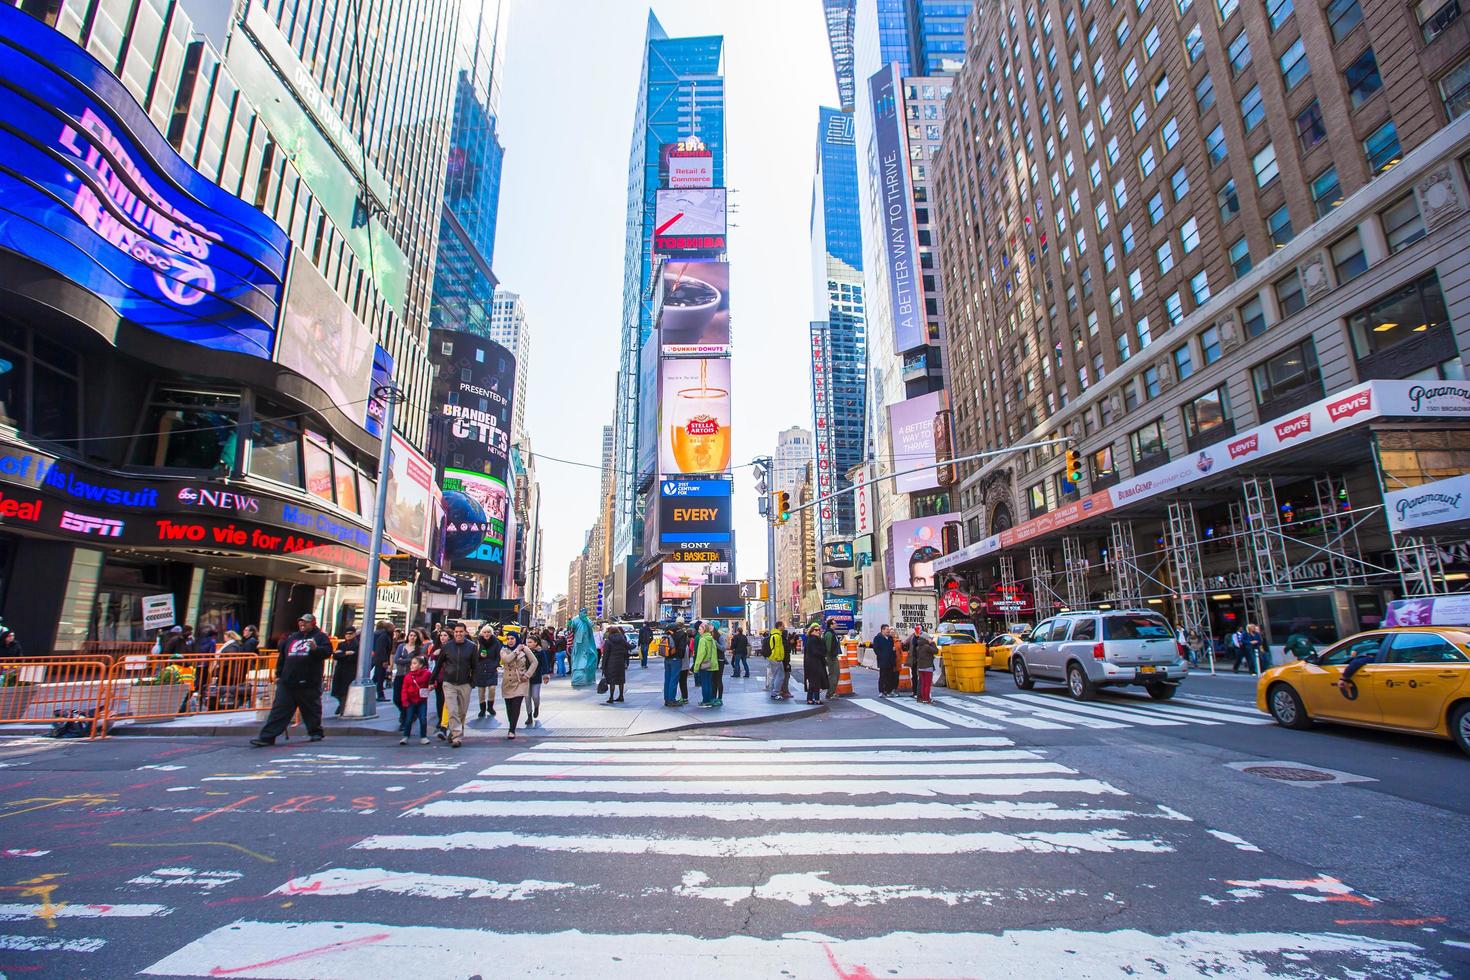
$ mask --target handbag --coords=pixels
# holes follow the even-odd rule
[[[598,683],[596,692],[599,694],[606,694],[609,689],[609,683],[604,676]]]
[[[419,695],[422,700],[427,701],[433,693],[433,688],[429,687],[421,687],[419,690]]]

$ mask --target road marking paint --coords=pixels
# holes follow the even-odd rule
[[[1207,833],[1216,838],[1233,846],[1238,850],[1256,853],[1263,853],[1262,849],[1235,835],[1214,829],[1208,829]]]
[[[1064,701],[1052,697],[1018,692],[1001,696],[1016,705],[1022,705],[1031,710],[1041,706],[1049,711],[1062,711],[1111,722],[1119,722],[1150,727],[1173,727],[1186,724],[1178,720],[1157,718],[1140,712],[1105,707],[1095,702],[1084,704],[1073,701]]]
[[[691,779],[701,777],[755,778],[767,776],[785,778],[802,776],[817,777],[851,776],[898,777],[1064,774],[1072,774],[1076,771],[1054,762],[1009,761],[957,763],[932,762],[856,764],[834,763],[803,764],[799,763],[777,767],[762,765],[680,763],[674,762],[658,765],[636,764],[622,765],[607,763],[573,765],[501,764],[485,771],[482,775],[496,777],[537,777],[551,779],[582,777],[676,777]]]
[[[854,749],[850,751],[785,752],[771,754],[762,760],[762,764],[770,763],[769,773],[779,776],[787,764],[831,762],[910,763],[1033,760],[1043,758],[1035,751],[1019,749],[963,750],[938,753],[919,751]],[[619,753],[591,759],[584,753],[571,753],[548,749],[538,749],[513,755],[506,761],[512,763],[530,763],[595,764],[610,767],[633,763],[670,763],[670,755],[666,752],[636,753]],[[672,762],[675,766],[685,767],[693,763],[727,763],[749,766],[751,760],[742,753],[729,757],[701,755],[691,757],[685,754]],[[499,770],[493,768],[482,771],[479,775],[489,775]]]
[[[1163,840],[1127,838],[1121,829],[1082,831],[1004,833],[988,832],[949,834],[919,832],[890,834],[835,833],[777,833],[745,838],[671,838],[624,835],[586,836],[538,835],[499,831],[467,831],[438,835],[374,835],[353,845],[353,849],[408,851],[497,850],[518,847],[557,852],[587,854],[624,854],[698,857],[757,858],[827,855],[864,855],[1007,853],[1054,854],[1134,852],[1139,853],[1169,853],[1174,848]]]
[[[960,803],[906,802],[867,805],[787,802],[759,800],[732,802],[636,801],[599,800],[591,813],[585,800],[475,800],[439,800],[410,811],[408,816],[441,817],[533,818],[537,817],[695,819],[725,822],[807,820],[825,821],[882,819],[905,820],[977,820],[994,819],[1040,821],[1092,822],[1138,818],[1191,822],[1189,817],[1161,808],[1153,813],[1114,809],[1064,808],[1048,802],[1014,801],[976,801]]]
[[[0,857],[38,857],[50,854],[51,850],[46,850],[30,848],[13,848],[9,849],[0,850]]]
[[[1251,881],[1239,880],[1229,880],[1225,883],[1246,890],[1269,888],[1298,892],[1314,892],[1318,894],[1294,894],[1297,899],[1310,902],[1347,902],[1372,907],[1378,900],[1364,895],[1332,876],[1320,875],[1312,879],[1291,880],[1283,879],[1264,879]],[[1263,894],[1256,890],[1256,895]]]
[[[1237,701],[1217,700],[1205,700],[1199,697],[1184,697],[1176,696],[1170,703],[1196,707],[1204,709],[1241,714],[1255,718],[1259,718],[1262,714],[1253,702],[1245,703]]]
[[[130,879],[128,883],[140,886],[184,887],[195,888],[207,892],[236,881],[244,876],[242,872],[227,870],[198,870],[186,867],[169,867],[156,869],[149,873]]]
[[[392,871],[381,868],[350,869],[335,868],[295,878],[272,891],[271,895],[300,896],[339,896],[373,892],[437,899],[454,898],[490,898],[511,901],[522,901],[541,893],[581,888],[573,883],[532,880],[504,883],[473,877]]]
[[[248,796],[229,804],[192,818],[191,822],[195,823],[200,822],[220,814],[231,811],[247,803],[259,798],[259,794]]]
[[[147,764],[137,767],[134,771],[152,770],[163,771],[178,771],[187,768],[183,765],[163,764]]]
[[[956,710],[973,714],[1036,730],[1068,730],[1068,726],[1041,719],[1011,714],[989,707],[983,706],[971,700],[945,696],[936,698],[936,700]]]
[[[851,703],[914,730],[944,730],[947,726],[926,718],[917,717],[911,713],[905,712],[885,702],[868,699],[855,699]]]
[[[1154,702],[1141,699],[1120,699],[1103,703],[1112,703],[1135,706],[1139,710],[1146,710],[1203,724],[1215,723],[1249,725],[1270,725],[1275,724],[1273,720],[1259,713],[1249,716],[1220,712],[1192,707],[1178,703],[1176,699],[1165,702]]]
[[[942,891],[916,887],[911,885],[864,885],[842,884],[828,880],[829,871],[818,871],[776,874],[760,885],[710,886],[710,877],[701,871],[685,872],[681,885],[670,890],[673,895],[714,900],[732,907],[745,900],[782,902],[803,907],[819,904],[830,907],[854,906],[865,907],[901,900],[918,899],[937,901],[952,907],[962,902],[969,904],[992,905],[999,899],[1005,900],[1054,902],[1071,897],[1080,897],[1085,894],[1075,889],[1050,890],[1038,889]]]
[[[452,793],[487,794],[523,793],[538,794],[557,794],[738,796],[773,795],[787,796],[834,795],[956,796],[976,797],[1021,795],[1035,793],[1127,794],[1103,781],[1086,778],[1055,777],[1045,778],[928,779],[916,777],[897,780],[871,779],[732,780],[699,782],[678,779],[658,780],[498,780],[476,779],[453,789]]]
[[[862,749],[883,747],[941,749],[1012,746],[1016,743],[1003,736],[899,737],[869,737],[845,739],[773,739],[755,740],[735,738],[713,738],[707,737],[677,739],[573,742],[557,743],[556,751],[586,751],[609,752],[671,750],[683,752],[736,751],[779,751],[785,749]],[[886,702],[858,699],[848,702],[855,704],[873,703],[886,707]]]
[[[276,863],[276,859],[271,857],[230,842],[212,841],[185,841],[181,842],[112,842],[109,846],[116,847],[139,848],[216,846],[233,849],[267,863]]]
[[[139,918],[167,916],[173,913],[173,908],[154,904],[123,904],[119,905],[60,903],[51,906],[27,904],[0,904],[0,921],[14,921],[38,918],[53,919],[76,918]]]
[[[1199,931],[1157,935],[1135,930],[1089,932],[1069,929],[1013,930],[1000,934],[899,932],[846,942],[806,932],[771,940],[747,936],[702,937],[673,933],[615,935],[567,931],[546,934],[498,932],[465,928],[331,921],[280,923],[241,920],[214,930],[141,971],[149,975],[234,976],[280,980],[360,980],[364,977],[433,974],[444,976],[484,975],[488,963],[499,976],[596,976],[601,980],[637,980],[697,971],[708,980],[756,977],[973,977],[981,963],[986,976],[1033,976],[1062,980],[1124,975],[1197,976],[1262,976],[1287,953],[1311,956],[1311,962],[1281,972],[1293,975],[1439,976],[1443,971],[1415,944],[1342,933],[1260,932],[1231,934]]]
[[[1037,716],[1068,724],[1097,729],[1120,729],[1131,727],[1126,723],[1121,723],[1068,712],[1027,701],[1016,700],[1007,695],[1000,695],[1002,705],[1008,709],[1028,712]]]
[[[933,704],[925,704],[911,699],[904,707],[908,710],[943,721],[960,728],[992,730],[998,731],[1002,730],[1001,726],[996,724],[950,710]]]
[[[99,938],[51,939],[38,936],[0,935],[0,950],[24,952],[50,952],[55,951],[78,952],[94,952],[102,948],[107,941]]]

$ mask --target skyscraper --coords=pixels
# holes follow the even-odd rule
[[[517,366],[516,389],[519,393],[529,391],[529,366],[531,342],[531,330],[527,320],[523,300],[519,294],[503,289],[495,293],[489,327],[490,338],[515,353]],[[525,435],[525,407],[527,399],[523,397],[517,399],[513,407],[512,424],[512,444],[521,442]]]
[[[657,356],[641,356],[655,328],[656,283],[653,246],[656,191],[666,183],[671,152],[684,140],[708,150],[709,182],[716,187],[724,187],[725,161],[723,38],[719,36],[670,38],[650,11],[630,149],[618,398],[614,427],[616,471],[613,505],[613,560],[621,564],[641,555],[647,494],[657,477]],[[653,364],[652,384],[644,367]]]
[[[812,433],[799,425],[780,431],[773,459],[773,466],[770,485],[773,490],[793,491],[802,477],[805,467],[812,459]]]
[[[840,108],[844,113],[853,111],[855,104],[854,55],[855,0],[822,0],[838,91]]]

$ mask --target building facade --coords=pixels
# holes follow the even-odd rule
[[[1085,460],[1080,482],[1064,480],[1060,443],[961,468],[965,548],[936,563],[942,573],[967,577],[972,593],[1003,585],[1027,593],[1038,617],[1063,606],[1148,603],[1217,635],[1256,617],[1277,644],[1300,618],[1323,639],[1377,623],[1392,595],[1452,590],[1467,577],[1464,514],[1427,505],[1440,481],[1461,478],[1470,460],[1470,390],[1463,381],[1470,312],[1461,243],[1470,226],[1465,167],[1470,140],[1465,91],[1470,26],[1453,11],[1348,0],[1328,5],[1206,3],[1120,12],[985,8],[970,21],[970,57],[957,80],[935,178],[958,445],[989,449],[1054,439],[1069,439]]]
[[[522,299],[519,294],[503,289],[497,291],[494,298],[488,336],[515,354],[517,365],[517,391],[529,392],[529,364],[531,349],[531,333]],[[513,409],[512,426],[512,441],[519,444],[525,436],[525,398],[518,400]]]

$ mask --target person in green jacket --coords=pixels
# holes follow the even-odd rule
[[[714,676],[719,667],[719,656],[712,628],[709,623],[703,623],[696,641],[693,668],[703,696],[700,707],[717,707],[723,703],[714,697]]]

